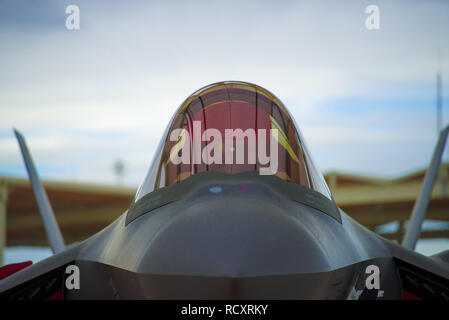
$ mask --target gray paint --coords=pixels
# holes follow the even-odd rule
[[[421,229],[422,223],[424,219],[431,194],[437,175],[440,165],[449,130],[449,125],[441,133],[431,161],[431,163],[424,179],[420,194],[414,205],[409,225],[403,239],[403,244],[406,248],[413,249],[415,248]]]

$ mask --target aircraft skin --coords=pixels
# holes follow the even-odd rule
[[[311,188],[289,182],[274,175],[261,175],[256,171],[230,173],[213,171],[203,171],[176,183],[146,193],[131,205],[130,209],[103,230],[86,240],[16,273],[0,281],[0,299],[233,299],[449,299],[449,255],[447,251],[436,257],[427,257],[385,239],[362,226],[337,207],[334,200]],[[66,285],[67,276],[66,267],[75,264],[79,269],[80,289],[69,289]],[[256,86],[240,82],[224,82],[216,86]],[[379,283],[373,280],[377,273]]]

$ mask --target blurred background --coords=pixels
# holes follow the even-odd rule
[[[150,163],[157,144],[172,114],[187,96],[207,84],[225,80],[241,80],[255,83],[270,90],[282,100],[298,123],[317,164],[322,170],[339,206],[364,225],[392,240],[400,240],[437,140],[437,131],[449,122],[449,1],[388,1],[267,1],[263,0],[233,1],[48,1],[0,0],[0,248],[5,247],[2,264],[28,260],[37,261],[51,254],[12,128],[17,128],[24,133],[67,243],[82,240],[103,228],[126,210]],[[418,252],[429,255],[449,248],[449,192],[446,187],[449,165],[443,164],[432,198],[418,246]],[[67,30],[68,5],[78,5],[80,30]],[[370,15],[365,10],[371,4],[379,8],[379,29],[369,30],[364,23]],[[446,151],[444,161],[449,161]]]

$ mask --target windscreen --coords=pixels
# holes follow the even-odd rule
[[[330,199],[332,198],[322,175],[313,164],[293,120],[284,106],[276,97],[266,90],[253,84],[238,82],[224,82],[205,87],[192,95],[183,103],[174,116],[162,139],[150,169],[136,196],[136,201],[146,194],[156,189],[180,183],[191,176],[203,172],[212,171],[233,174],[250,171],[256,171],[262,175],[274,175],[290,183],[298,184],[320,192]]]

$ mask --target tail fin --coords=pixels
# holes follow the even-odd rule
[[[53,211],[50,204],[46,193],[40,180],[23,136],[23,135],[14,128],[14,132],[17,138],[25,164],[28,173],[32,188],[36,198],[39,210],[43,220],[49,242],[53,252],[55,254],[65,250],[65,244],[63,239]]]
[[[421,227],[431,195],[432,189],[437,176],[449,131],[449,126],[442,130],[429,167],[425,176],[421,189],[420,194],[415,203],[412,212],[409,225],[404,236],[402,244],[407,248],[414,249],[420,233]]]

